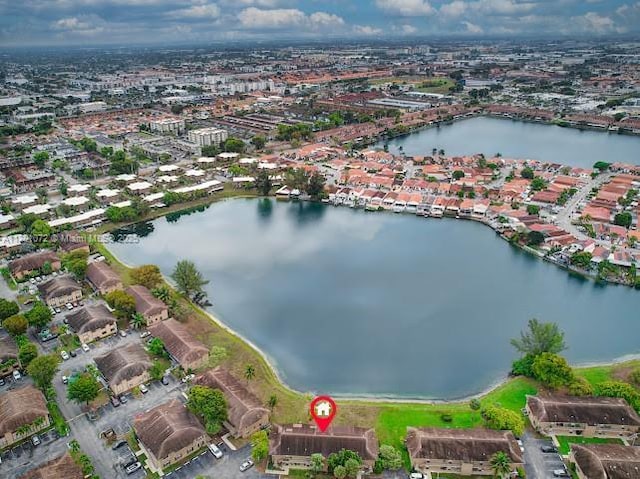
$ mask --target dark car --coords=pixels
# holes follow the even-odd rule
[[[115,442],[113,446],[112,445],[112,450],[116,450],[123,446],[127,444],[127,441],[125,440],[120,440],[116,442]]]
[[[72,357],[76,357],[77,355],[77,354],[74,350],[70,350],[72,351],[69,351],[70,356]]]
[[[161,381],[163,385],[168,385],[169,383],[170,382],[168,377],[167,376],[163,376],[161,380]]]
[[[125,395],[121,395],[119,398],[119,399],[122,404],[126,404],[128,400],[126,396]]]
[[[556,447],[551,445],[541,446],[541,451],[544,453],[557,453],[558,451]]]

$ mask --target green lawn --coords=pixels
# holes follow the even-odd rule
[[[621,440],[617,439],[603,438],[594,437],[590,438],[589,437],[573,436],[556,436],[560,446],[559,448],[559,452],[564,455],[568,455],[570,451],[570,444],[624,444]]]
[[[576,375],[585,378],[588,382],[594,386],[601,382],[613,380],[621,380],[615,376],[618,375],[622,375],[626,371],[630,371],[636,368],[640,367],[640,360],[634,360],[628,362],[610,365],[597,366],[575,369]]]

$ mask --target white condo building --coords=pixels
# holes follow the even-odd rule
[[[218,145],[225,141],[228,137],[228,133],[225,129],[209,128],[205,128],[201,129],[188,131],[188,140],[202,147],[203,146]]]
[[[185,119],[174,119],[168,118],[150,122],[150,127],[151,131],[162,133],[166,133],[179,134],[185,131]]]

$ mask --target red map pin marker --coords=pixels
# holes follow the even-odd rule
[[[311,415],[321,432],[324,432],[329,426],[333,420],[337,412],[337,407],[335,402],[331,397],[325,396],[318,396],[310,403],[310,411]]]

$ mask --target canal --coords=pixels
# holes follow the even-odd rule
[[[378,395],[403,397],[456,398],[481,391],[506,375],[515,353],[509,343],[532,317],[561,324],[570,347],[566,354],[571,362],[604,361],[640,351],[640,322],[638,316],[640,293],[627,287],[597,285],[515,249],[482,224],[457,219],[428,219],[389,213],[375,213],[310,203],[285,203],[268,199],[235,199],[214,204],[200,212],[163,218],[128,229],[142,235],[138,243],[115,243],[109,247],[123,262],[133,265],[156,263],[167,276],[179,259],[192,259],[208,280],[211,312],[266,353],[289,385],[300,390],[347,395]]]
[[[396,153],[403,151],[406,155],[430,155],[433,148],[444,149],[447,155],[467,155],[481,153],[488,157],[500,153],[506,158],[532,159],[581,167],[590,168],[598,161],[640,164],[640,137],[592,130],[581,130],[550,125],[487,117],[477,117],[434,128],[425,129],[388,141],[389,151]],[[385,142],[379,142],[374,147],[383,148]]]

